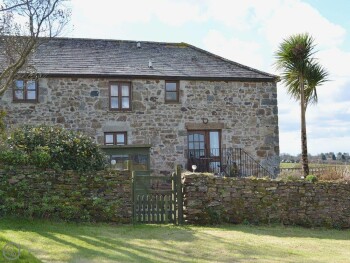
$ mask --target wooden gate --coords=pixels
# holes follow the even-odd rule
[[[183,218],[183,202],[181,178],[181,171],[179,166],[176,173],[175,171],[171,176],[151,176],[149,171],[133,171],[132,175],[133,191],[132,195],[133,199],[133,223],[157,223],[155,224],[165,223],[182,224]]]

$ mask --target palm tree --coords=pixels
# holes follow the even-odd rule
[[[275,65],[277,69],[282,71],[281,76],[282,82],[286,85],[287,91],[290,95],[298,101],[300,101],[301,111],[301,136],[302,158],[302,165],[303,173],[305,177],[309,174],[306,126],[306,118],[305,118],[307,106],[313,103],[317,103],[318,100],[316,87],[323,84],[327,80],[328,72],[313,58],[315,45],[313,44],[314,40],[309,34],[301,34],[293,35],[286,39],[280,44],[279,48],[275,54],[276,60]]]

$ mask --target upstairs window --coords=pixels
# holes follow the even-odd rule
[[[131,110],[131,87],[130,83],[124,82],[113,82],[111,83],[110,84],[110,93],[109,91],[110,97],[110,109],[113,110]]]
[[[165,102],[172,103],[180,102],[179,101],[179,82],[177,81],[165,81]]]
[[[104,134],[104,139],[105,145],[126,145],[127,143],[127,133],[125,132],[109,132]]]
[[[37,81],[35,80],[16,80],[15,82],[15,86],[13,92],[13,101],[18,102],[37,102],[38,100],[38,92]]]

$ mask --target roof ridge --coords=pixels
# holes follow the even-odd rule
[[[213,53],[205,50],[193,45],[184,42],[180,42],[187,45],[191,48],[206,54],[212,56],[229,63],[243,68],[248,70],[253,71],[260,74],[265,75],[269,77],[273,77],[276,80],[280,79],[279,78],[279,76],[262,71],[248,66],[242,64],[225,58],[216,54]]]
[[[39,39],[61,40],[73,40],[92,41],[100,41],[119,42],[138,43],[136,42],[145,43],[166,44],[175,44],[173,45],[184,44],[189,45],[189,44],[182,42],[173,42],[155,41],[136,40],[131,40],[113,39],[94,38],[72,37],[56,37],[52,38],[48,37],[40,37]]]

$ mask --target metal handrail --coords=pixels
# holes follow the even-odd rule
[[[246,177],[250,176],[275,178],[275,176],[271,173],[250,155],[241,148],[218,148],[216,149],[210,149],[209,151],[201,150],[189,150],[188,155],[189,165],[189,169],[193,164],[198,167],[197,172],[209,172],[214,174],[219,175],[230,177]]]

